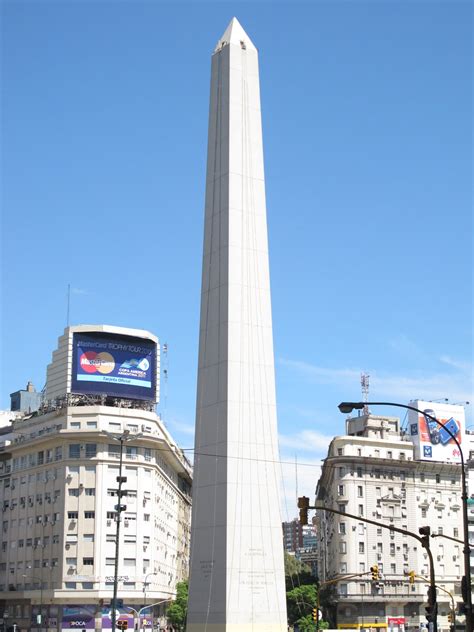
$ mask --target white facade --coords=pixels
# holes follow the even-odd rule
[[[176,584],[188,576],[192,471],[189,462],[174,441],[155,412],[140,408],[140,403],[115,399],[113,405],[90,404],[92,397],[69,396],[63,392],[51,390],[57,398],[43,405],[39,412],[15,420],[8,440],[0,444],[0,495],[1,523],[0,578],[0,615],[4,609],[15,619],[19,631],[35,627],[35,616],[42,605],[43,618],[50,630],[71,629],[71,619],[64,615],[71,604],[92,614],[92,619],[80,627],[88,630],[110,628],[109,610],[113,587],[116,533],[116,512],[120,449],[119,443],[108,435],[118,436],[125,432],[142,435],[124,444],[122,476],[128,478],[122,487],[128,492],[121,502],[127,508],[121,515],[118,598],[124,601],[124,614],[128,606],[137,609],[143,605],[168,600],[175,595]],[[49,366],[48,374],[58,383],[59,374]],[[67,367],[67,358],[60,358],[56,352],[52,357]],[[119,328],[120,332],[135,335],[141,332]]]
[[[218,43],[212,59],[212,69],[207,174],[196,426],[190,587],[187,632],[286,632],[287,624],[279,493],[280,469],[278,465],[277,429],[273,345],[259,84],[258,52],[235,17]]]
[[[317,491],[317,502],[340,511],[371,519],[383,525],[393,525],[417,534],[420,526],[429,526],[437,537],[431,538],[437,585],[453,594],[455,602],[461,601],[460,584],[463,573],[463,544],[441,536],[463,540],[462,521],[460,466],[455,464],[414,461],[413,444],[399,431],[399,419],[369,415],[347,421],[347,436],[335,437],[330,444]],[[410,628],[426,622],[424,609],[427,599],[427,584],[421,579],[410,585],[407,574],[412,570],[420,577],[429,578],[428,555],[416,539],[346,517],[321,511],[318,515],[320,538],[320,580],[325,581],[340,575],[366,573],[362,576],[338,583],[335,610],[338,625],[354,623],[384,623],[403,618]],[[439,631],[449,630],[448,614],[451,607],[450,595],[438,590]],[[383,578],[377,582],[371,580],[370,567],[377,565]]]

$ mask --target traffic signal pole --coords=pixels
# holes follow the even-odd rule
[[[298,507],[305,510],[312,509],[332,513],[377,526],[377,527],[386,529],[392,532],[397,532],[411,537],[417,540],[427,552],[430,566],[430,584],[428,592],[428,604],[426,617],[429,623],[432,623],[431,632],[437,632],[437,603],[434,564],[433,556],[429,544],[429,527],[424,527],[420,529],[421,536],[402,528],[391,525],[385,525],[381,523],[364,517],[351,514],[334,509],[326,507],[322,505],[309,506],[309,500],[306,496],[298,499]]]

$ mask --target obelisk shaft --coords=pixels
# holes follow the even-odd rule
[[[187,621],[187,632],[283,632],[287,630],[282,539],[279,498],[280,468],[278,461],[276,408],[261,121],[257,51],[235,17],[218,44],[212,59],[211,97],[210,107],[197,402],[189,607]]]

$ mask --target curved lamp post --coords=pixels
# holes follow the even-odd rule
[[[462,592],[463,600],[465,605],[466,627],[467,632],[473,632],[472,591],[472,583],[470,571],[470,552],[468,522],[468,507],[467,502],[468,498],[464,456],[459,441],[447,426],[434,417],[412,406],[391,402],[341,402],[338,407],[341,413],[348,414],[354,410],[362,410],[366,406],[391,406],[413,411],[428,418],[444,429],[453,440],[459,450],[461,462],[461,472],[462,494],[464,545],[463,551],[464,555],[464,576],[462,579]]]

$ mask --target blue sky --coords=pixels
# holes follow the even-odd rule
[[[191,447],[194,416],[210,62],[210,53],[234,14],[260,50],[261,81],[279,421],[283,459],[314,464],[299,470],[300,492],[312,493],[329,436],[342,432],[344,420],[335,407],[343,399],[360,398],[360,371],[371,374],[371,397],[405,402],[412,398],[467,400],[472,399],[472,10],[471,2],[388,2],[241,3],[83,2],[2,2],[2,171],[3,187],[1,408],[9,407],[9,394],[32,380],[41,389],[50,355],[65,325],[67,284],[72,286],[71,323],[106,323],[149,329],[169,345],[169,377],[162,409],[170,430],[184,447]],[[295,486],[288,472],[286,486]]]

